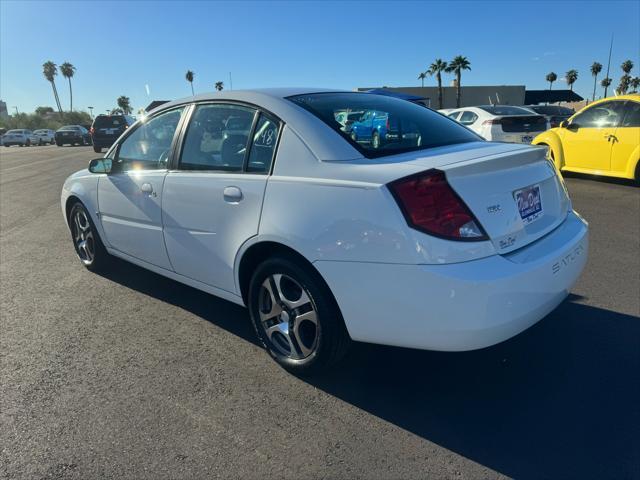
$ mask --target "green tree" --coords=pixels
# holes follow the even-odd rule
[[[630,60],[626,60],[621,64],[621,68],[625,74],[630,74],[631,71],[634,65],[632,61]]]
[[[640,77],[636,77],[638,76],[631,78],[630,85],[632,89],[633,90],[629,93],[637,93],[638,89],[640,86]]]
[[[546,81],[549,82],[550,88],[551,91],[552,89],[552,85],[557,79],[557,75],[555,72],[551,72],[546,75]]]
[[[573,90],[573,86],[576,81],[577,81],[578,77],[578,71],[574,69],[570,69],[572,70],[567,71],[565,75],[565,80],[571,91]]]
[[[219,81],[215,82],[215,89],[218,91],[222,91],[224,88],[224,83],[222,81]]]
[[[40,116],[44,116],[49,113],[53,113],[54,111],[55,110],[51,107],[47,106],[40,106],[35,109],[35,114],[39,115]]]
[[[597,85],[597,78],[598,74],[602,71],[602,64],[598,63],[599,62],[594,62],[591,67],[590,69],[591,73],[594,78],[594,85],[593,90],[592,101],[595,100],[596,89]]]
[[[71,79],[74,75],[76,68],[70,62],[65,62],[60,66],[60,70],[63,76],[68,79],[70,95],[70,111],[73,111],[73,97],[72,90]]]
[[[464,56],[458,55],[448,64],[446,71],[450,73],[454,73],[456,76],[456,108],[460,108],[461,98],[461,74],[463,70],[471,70],[470,63],[468,59]]]
[[[123,114],[127,115],[131,114],[132,110],[129,97],[123,95],[117,98],[117,104],[120,109],[123,113]]]
[[[57,74],[57,65],[51,61],[48,61],[43,64],[43,74],[46,79],[51,83],[54,95],[55,101],[57,105],[60,115],[62,115],[62,110],[57,90],[55,83],[55,77]]]
[[[608,87],[611,85],[612,81],[612,79],[608,77],[605,77],[600,83],[600,85],[605,89],[603,98],[606,98],[607,96]]]
[[[421,80],[421,87],[424,87],[424,79],[426,78],[427,74],[425,72],[421,72],[418,77],[419,80]]]
[[[443,60],[438,58],[430,65],[426,73],[429,75],[433,76],[435,75],[438,86],[438,95],[439,109],[443,109],[443,100],[442,77],[442,73],[447,71],[448,66],[447,62]]]
[[[194,94],[193,83],[194,77],[195,75],[193,71],[189,70],[188,69],[185,75],[186,80],[190,83],[191,88],[192,92],[192,97]]]
[[[622,95],[626,94],[629,88],[632,79],[630,75],[625,73],[625,74],[621,76],[618,88],[617,89],[617,93]]]

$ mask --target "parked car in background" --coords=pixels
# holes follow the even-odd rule
[[[640,182],[640,94],[630,94],[595,101],[578,112],[560,125],[537,136],[532,143],[536,145],[548,145],[550,156],[559,170],[631,179]]]
[[[93,144],[93,148],[96,153],[100,153],[103,148],[111,147],[117,138],[128,128],[135,123],[135,119],[128,115],[117,114],[113,115],[100,115],[96,116],[90,129],[91,140]]]
[[[300,374],[324,369],[344,356],[351,340],[432,350],[461,351],[482,348],[506,340],[539,321],[563,301],[579,277],[588,257],[587,224],[573,211],[562,179],[546,157],[547,148],[486,142],[475,133],[429,109],[403,100],[369,93],[278,89],[251,91],[225,91],[164,104],[121,136],[107,158],[98,158],[66,180],[62,188],[61,207],[78,258],[90,271],[113,267],[111,255],[247,307],[257,335],[269,354],[283,367]],[[389,118],[401,130],[408,124],[422,140],[418,144],[354,142],[335,120],[338,111],[369,111],[375,119]],[[208,125],[228,124],[241,113],[254,121],[234,123],[233,133],[218,145],[207,142]]]
[[[55,144],[55,131],[50,129],[39,129],[32,132],[38,139],[37,145],[51,144]]]
[[[57,130],[55,134],[55,141],[57,146],[62,146],[67,144],[72,145],[87,145],[91,143],[90,134],[85,128],[79,125],[68,125]]]
[[[547,119],[542,115],[535,114],[531,111],[521,107],[506,105],[485,105],[474,107],[467,107],[451,111],[447,115],[480,135],[487,140],[517,143],[530,143],[537,134],[547,129]]]
[[[548,128],[554,128],[559,126],[562,121],[566,120],[576,112],[573,109],[566,107],[555,105],[528,105],[523,107],[532,111],[537,114],[544,115],[548,123]]]
[[[33,134],[32,130],[24,129],[14,129],[6,132],[6,133],[2,138],[2,144],[7,147],[14,145],[25,146],[29,146],[38,144],[39,138]]]

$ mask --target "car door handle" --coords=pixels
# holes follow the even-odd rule
[[[239,187],[231,186],[227,186],[223,192],[224,200],[229,203],[236,203],[240,202],[243,198],[242,192]]]
[[[148,183],[143,183],[140,188],[143,193],[149,194],[149,195],[153,193],[153,188],[152,184]]]

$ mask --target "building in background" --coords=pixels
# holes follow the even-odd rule
[[[523,105],[525,101],[525,85],[473,86],[465,86],[463,83],[461,91],[461,107],[491,104],[518,105]],[[434,109],[438,109],[438,86],[430,86],[428,87],[401,87],[385,88],[389,90],[416,96],[424,98],[426,105]],[[443,108],[456,108],[456,86],[443,86]],[[358,91],[363,91],[370,90],[377,87],[369,87],[365,88],[357,88]]]
[[[0,119],[7,119],[9,116],[6,102],[0,100]]]

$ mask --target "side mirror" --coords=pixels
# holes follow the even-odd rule
[[[566,129],[571,130],[569,131],[576,132],[580,127],[580,125],[576,123],[569,123],[566,121],[564,122],[567,122]]]
[[[564,120],[560,122],[559,127],[562,128],[567,128],[569,124],[567,120]]]
[[[107,174],[111,172],[112,168],[112,160],[109,158],[99,158],[91,160],[88,169],[92,173],[100,173]]]

